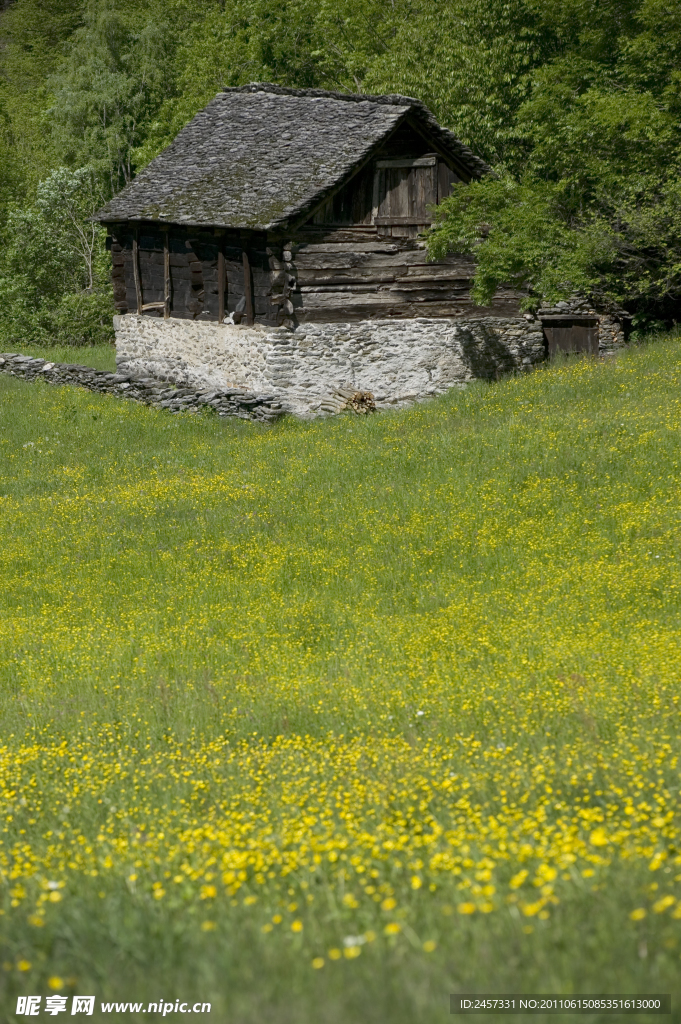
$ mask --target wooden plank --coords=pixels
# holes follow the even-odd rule
[[[458,290],[469,287],[469,280],[465,279],[458,281],[432,279],[414,282],[409,279],[401,279],[399,277],[391,287],[391,291],[400,291],[417,293],[424,290],[446,290],[454,288]]]
[[[326,271],[334,269],[351,269],[357,267],[376,268],[381,267],[402,268],[405,273],[408,267],[413,267],[424,273],[426,265],[426,253],[421,253],[415,250],[391,253],[352,253],[330,254],[299,254],[296,258],[296,268],[299,273],[303,271]]]
[[[444,161],[440,160],[438,166],[437,203],[440,203],[451,194],[452,184],[460,180],[458,177],[447,165]]]
[[[246,324],[252,325],[254,320],[253,297],[250,264],[249,257],[247,252],[244,248],[242,255],[244,294],[246,301]]]
[[[357,303],[365,307],[378,309],[395,305],[408,304],[414,308],[427,304],[420,298],[428,293],[403,293],[381,289],[373,292],[365,290],[361,292],[350,293],[346,292],[307,292],[301,296],[305,310],[324,309],[331,310],[353,306]],[[449,295],[435,291],[431,293],[431,300],[436,303],[454,304],[476,318],[492,315],[506,315],[510,309],[518,310],[518,299],[511,296],[495,299],[492,307],[478,307],[473,304],[467,289],[451,290]],[[504,309],[505,313],[493,314],[488,311],[493,308]]]
[[[306,293],[304,303],[304,308],[312,310],[325,308],[331,310],[335,308],[344,308],[352,303],[352,298],[345,292],[334,293],[326,291],[319,293]],[[361,303],[364,308],[378,308],[394,304],[397,299],[388,291],[374,292],[364,291],[361,295]]]
[[[395,297],[392,302],[378,305],[361,301],[349,302],[335,307],[321,306],[311,309],[298,310],[297,314],[301,322],[305,318],[334,322],[357,319],[379,319],[397,317],[448,317],[472,320],[488,317],[506,317],[510,315],[517,315],[517,309],[512,309],[505,305],[480,308],[465,300],[443,301],[407,302]]]
[[[318,294],[331,296],[340,293],[350,293],[367,294],[376,293],[380,290],[390,294],[393,289],[386,289],[384,285],[376,283],[365,282],[360,284],[320,285],[303,286],[299,290],[299,294],[305,295]]]
[[[402,271],[405,277],[415,280],[439,278],[445,279],[470,278],[475,275],[475,264],[471,261],[460,260],[461,262],[444,264],[437,262],[410,265]]]
[[[388,242],[377,237],[375,241],[369,242],[354,242],[336,243],[330,242],[302,244],[294,258],[294,262],[297,264],[301,255],[320,253],[336,254],[343,253],[394,253],[400,251],[400,247],[397,243]]]
[[[341,274],[336,273],[332,276],[301,275],[298,280],[298,289],[302,291],[313,289],[317,291],[326,289],[333,290],[347,286],[358,287],[382,287],[414,292],[425,289],[455,289],[470,288],[471,278],[459,276],[444,278],[433,277],[415,281],[409,278],[403,277],[390,270],[384,270],[379,272],[374,271],[361,275],[354,273]]]
[[[321,242],[330,243],[363,243],[374,239],[380,242],[376,229],[373,225],[365,227],[356,225],[351,228],[339,227],[328,225],[315,229],[306,225],[305,230],[299,229],[295,236],[295,241],[297,245],[308,243],[313,244]]]
[[[165,310],[166,304],[164,300],[163,302],[155,302],[143,304],[141,308],[141,312],[152,309],[161,309]]]
[[[139,253],[138,230],[136,229],[134,234],[132,246],[132,255],[135,289],[137,304],[137,312],[141,314],[143,305],[142,287],[141,286],[139,262]]]
[[[218,323],[223,323],[225,312],[225,281],[226,277],[225,268],[225,257],[221,250],[218,255],[217,275],[218,277],[217,283],[218,287]]]
[[[344,270],[322,271],[299,271],[297,282],[300,288],[315,286],[321,287],[348,284],[371,284],[392,283],[397,279],[401,280],[395,268],[359,268]]]
[[[437,165],[437,156],[433,154],[414,159],[404,158],[397,158],[377,160],[376,167],[380,169],[391,168],[433,167]]]
[[[392,215],[377,217],[375,219],[375,225],[380,226],[420,226],[424,228],[430,227],[433,219],[424,213],[422,216],[412,216]],[[403,198],[400,195],[399,199]]]
[[[169,232],[167,228],[164,232],[164,319],[168,319],[170,315],[171,297],[170,251],[169,242]]]
[[[444,318],[453,318],[464,320],[489,316],[506,317],[512,312],[502,307],[494,307],[482,309],[461,303],[426,302],[422,303],[396,303],[378,308],[360,303],[347,305],[334,309],[322,307],[315,309],[304,308],[295,310],[299,323],[334,323],[355,322],[364,320],[409,319],[420,317],[437,319]]]
[[[390,268],[405,276],[412,275],[427,277],[446,275],[472,277],[475,272],[475,264],[466,258],[450,259],[429,263],[425,251],[416,249],[387,254],[373,253],[312,254],[314,255],[300,254],[296,259],[296,268],[299,274],[317,272],[324,273],[345,271]]]

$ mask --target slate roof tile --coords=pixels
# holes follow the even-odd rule
[[[297,90],[264,83],[224,89],[181,131],[173,142],[95,216],[104,223],[129,220],[267,230],[285,226],[313,209],[387,137],[408,113],[420,121],[433,139],[476,179],[489,168],[445,128],[441,127],[421,101],[400,95],[374,96],[338,93],[315,89]]]

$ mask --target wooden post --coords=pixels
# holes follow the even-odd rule
[[[139,245],[138,243],[139,229],[135,227],[133,241],[133,267],[137,306],[138,315],[142,313],[143,302],[139,263]]]
[[[171,293],[170,259],[169,240],[169,229],[166,228],[164,234],[164,319],[168,319],[170,315]]]
[[[244,273],[244,294],[246,302],[246,321],[248,325],[254,324],[254,314],[250,264],[247,251],[244,248],[242,256]]]
[[[225,308],[225,258],[222,249],[222,243],[220,243],[220,249],[218,253],[217,269],[218,277],[218,323],[224,322]]]

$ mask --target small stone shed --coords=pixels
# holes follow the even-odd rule
[[[478,180],[489,168],[435,119],[422,103],[410,97],[353,95],[256,83],[222,91],[135,180],[96,215],[107,226],[112,256],[118,369],[193,386],[234,387],[275,394],[286,410],[306,416],[339,411],[355,392],[372,392],[377,405],[397,405],[441,392],[475,377],[491,377],[544,359],[549,342],[539,319],[519,313],[520,293],[501,287],[489,308],[475,307],[469,293],[475,266],[469,257],[454,254],[429,263],[421,236],[431,223],[433,207],[449,194],[453,182]],[[598,348],[598,326],[589,336],[589,349]]]

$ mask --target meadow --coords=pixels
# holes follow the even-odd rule
[[[174,415],[103,396],[0,376],[0,1004],[11,1022],[18,994],[96,994],[98,1001],[205,1000],[220,1024],[365,1024],[445,1021],[452,992],[669,992],[681,998],[680,604],[681,348],[674,337],[631,349],[613,362],[567,361],[490,384],[480,382],[404,411],[264,427],[202,415]],[[101,1020],[153,1020],[153,1013],[100,1014]]]

